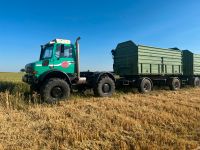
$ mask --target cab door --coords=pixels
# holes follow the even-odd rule
[[[75,73],[75,61],[74,57],[75,55],[74,50],[72,45],[64,44],[57,44],[56,46],[56,50],[54,62],[54,69],[59,70],[66,73],[71,73],[71,74]]]
[[[54,45],[46,45],[44,49],[43,47],[41,50],[40,62],[39,60],[36,65],[38,74],[36,75],[40,75],[49,70],[53,68],[54,59],[53,58]]]

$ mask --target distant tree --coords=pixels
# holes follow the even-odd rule
[[[25,72],[25,69],[20,69],[20,72]]]

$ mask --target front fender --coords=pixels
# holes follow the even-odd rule
[[[40,83],[42,83],[48,79],[51,78],[60,78],[67,81],[69,85],[71,85],[71,81],[69,76],[65,73],[61,71],[57,70],[50,70],[46,72],[39,76],[39,79],[38,79]]]

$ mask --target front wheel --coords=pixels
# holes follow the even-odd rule
[[[44,101],[48,103],[54,103],[60,100],[69,98],[70,94],[70,89],[69,84],[65,81],[61,79],[56,78],[52,78],[52,79],[47,80],[41,88],[41,96]]]
[[[103,97],[107,97],[112,96],[112,95],[115,91],[115,83],[112,79],[108,77],[103,77],[105,78],[100,79],[96,86],[95,86],[93,90],[94,90],[94,94],[97,96]]]

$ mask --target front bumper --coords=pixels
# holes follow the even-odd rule
[[[22,78],[22,81],[29,84],[37,84],[38,82],[38,80],[35,76],[26,74],[26,76],[25,74]]]

